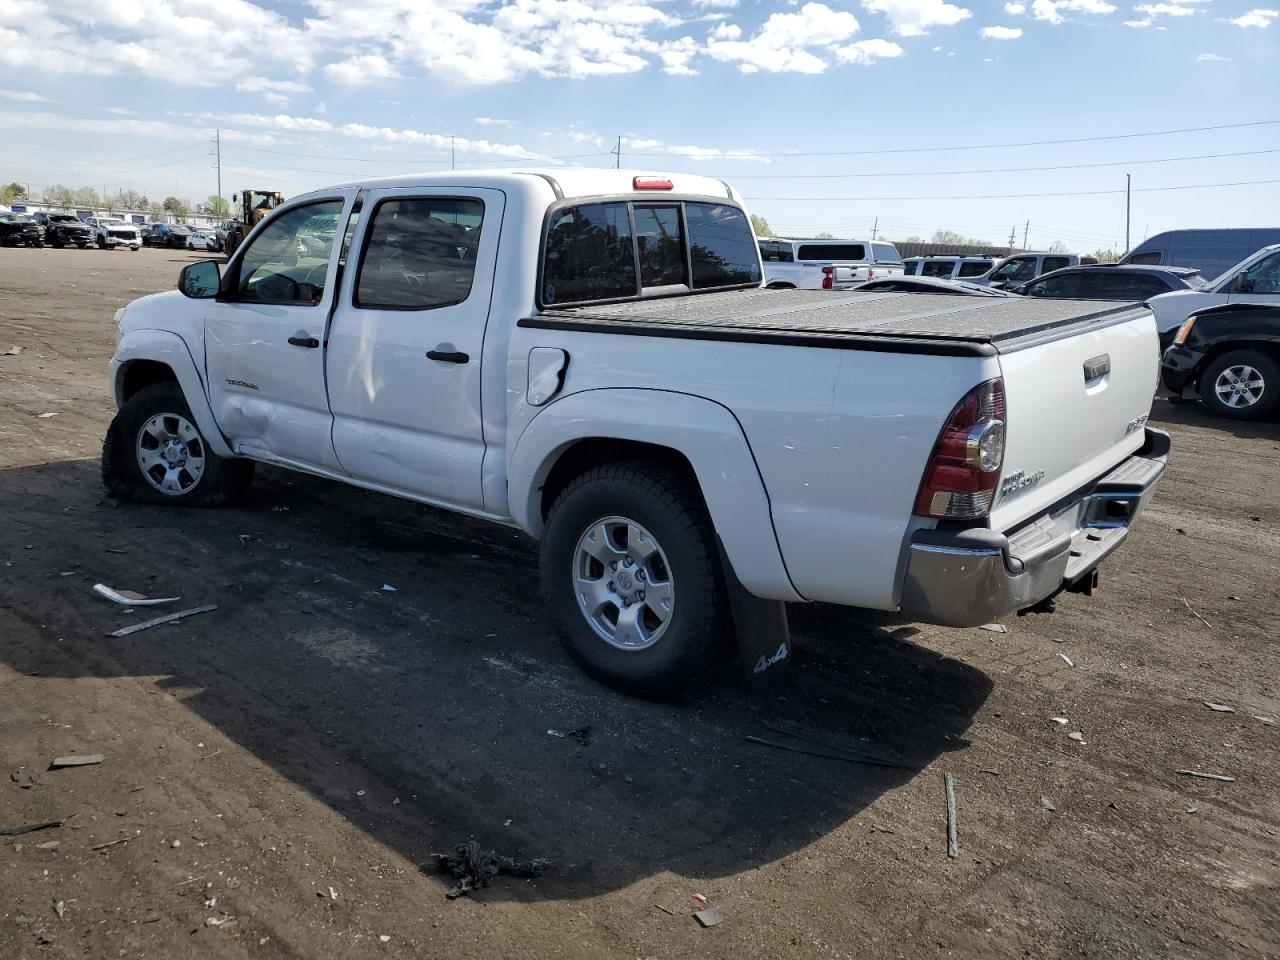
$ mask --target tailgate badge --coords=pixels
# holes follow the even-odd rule
[[[1083,366],[1085,382],[1089,383],[1106,375],[1111,372],[1111,362],[1109,354],[1104,354],[1085,361]]]

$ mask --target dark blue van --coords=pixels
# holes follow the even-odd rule
[[[1280,227],[1274,228],[1237,228],[1181,230],[1162,232],[1142,242],[1121,259],[1121,264],[1177,266],[1198,269],[1205,278],[1216,277],[1263,247],[1280,242]]]

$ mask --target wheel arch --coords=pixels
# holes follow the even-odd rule
[[[111,385],[117,410],[140,390],[154,383],[171,381],[177,383],[206,442],[213,452],[222,457],[235,456],[217,424],[209,404],[204,382],[187,345],[176,333],[159,330],[135,330],[125,334],[121,339],[111,362]]]
[[[536,538],[541,536],[547,514],[557,494],[576,477],[594,467],[624,460],[659,462],[688,477],[702,497],[724,550],[739,580],[756,596],[789,601],[802,600],[788,576],[774,529],[767,492],[743,430],[729,409],[708,399],[672,391],[616,388],[586,391],[557,400],[535,416],[521,434],[511,454],[508,479],[511,509],[516,523]]]
[[[1280,339],[1226,339],[1213,344],[1206,350],[1202,359],[1197,367],[1195,381],[1198,386],[1202,378],[1211,365],[1226,354],[1252,350],[1265,354],[1275,362],[1280,363]]]

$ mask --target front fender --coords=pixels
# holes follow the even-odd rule
[[[163,363],[173,371],[199,429],[207,444],[214,453],[223,457],[234,456],[212,413],[203,377],[185,341],[174,332],[155,329],[135,329],[128,331],[121,337],[109,366],[109,376],[117,410],[123,405],[123,388],[125,372],[129,364],[136,361],[149,361]]]
[[[546,479],[560,456],[579,440],[606,439],[639,442],[665,447],[680,453],[692,465],[716,531],[737,577],[750,593],[762,598],[795,602],[803,600],[792,585],[777,542],[767,492],[748,443],[738,421],[726,407],[704,398],[669,391],[622,388],[583,391],[553,402],[530,421],[512,450],[508,475],[511,512],[517,524],[536,538],[542,534],[541,498]]]

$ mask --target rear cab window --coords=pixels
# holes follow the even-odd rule
[[[928,277],[941,278],[950,278],[955,268],[955,261],[949,260],[925,260],[922,265],[920,275]]]
[[[867,251],[865,245],[856,243],[806,243],[798,246],[796,253],[796,259],[802,261],[812,261],[835,262],[852,261],[859,262],[867,260]]]
[[[961,278],[970,278],[984,275],[991,270],[991,262],[976,262],[970,261],[961,263],[957,276]]]
[[[768,243],[759,243],[745,214],[737,206],[688,200],[657,202],[618,200],[570,204],[553,210],[549,218],[544,246],[540,301],[543,306],[579,304],[660,294],[758,285],[761,281],[761,253]]]
[[[902,263],[902,258],[896,247],[892,244],[886,243],[880,243],[872,242],[871,247],[874,258],[877,263],[886,263],[897,264]]]
[[[383,199],[372,212],[356,284],[354,306],[366,309],[403,310],[428,310],[462,303],[469,297],[473,283],[478,246],[484,217],[484,202],[471,198],[429,198]],[[357,214],[353,214],[344,238],[344,255],[353,233]]]

